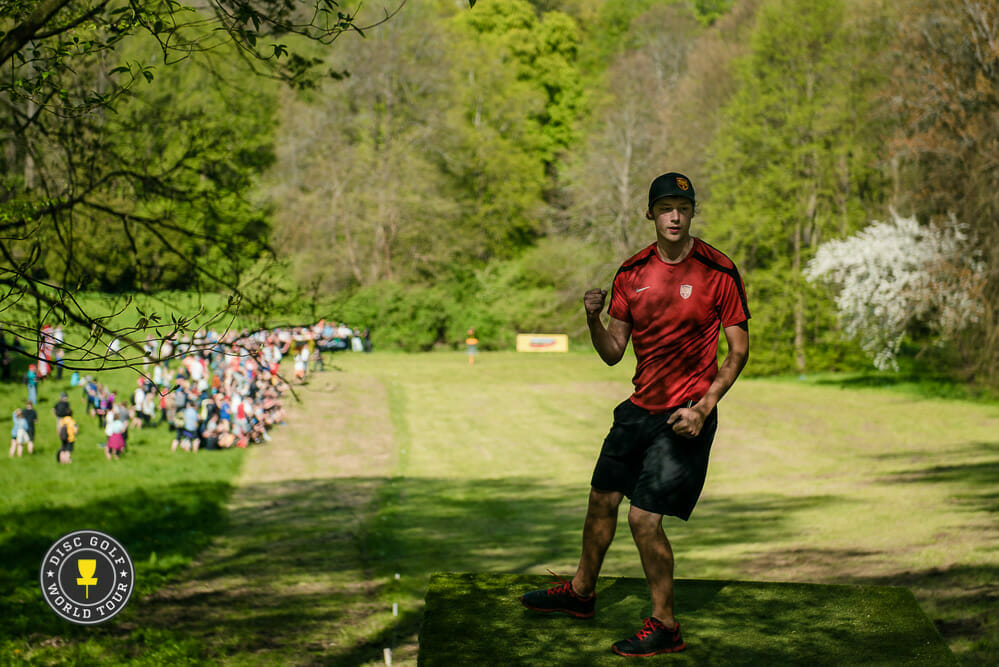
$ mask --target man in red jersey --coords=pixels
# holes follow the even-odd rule
[[[689,232],[695,209],[695,194],[691,181],[675,171],[657,177],[651,184],[646,217],[654,223],[657,241],[625,261],[614,278],[606,326],[600,318],[608,292],[597,288],[585,292],[584,305],[592,342],[602,360],[612,366],[622,359],[630,338],[637,360],[633,395],[614,409],[614,422],[602,448],[592,478],[580,560],[574,578],[555,587],[527,593],[520,598],[524,606],[537,611],[566,613],[577,618],[591,618],[595,612],[595,587],[602,562],[615,534],[619,506],[625,495],[631,499],[628,520],[651,591],[652,614],[634,636],[613,644],[614,653],[630,656],[647,656],[685,649],[673,608],[673,552],[661,525],[664,514],[688,520],[704,485],[710,449],[717,427],[717,404],[744,368],[749,351],[748,310],[744,287],[733,261]],[[729,350],[719,369],[717,362],[719,327],[725,336]]]

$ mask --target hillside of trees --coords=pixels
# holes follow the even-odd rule
[[[263,324],[325,316],[371,329],[377,346],[419,350],[456,345],[473,325],[484,348],[508,348],[518,331],[562,331],[583,342],[582,292],[608,284],[621,261],[655,237],[643,215],[648,183],[663,171],[682,171],[692,178],[700,200],[692,231],[731,256],[741,268],[752,310],[752,373],[801,373],[900,365],[994,386],[999,383],[999,9],[988,0],[517,0],[370,2],[355,16],[333,2],[270,4],[209,2],[210,21],[169,22],[150,5],[66,1],[46,20],[43,0],[0,0],[1,83],[0,268],[4,327],[26,339],[50,319],[91,328],[93,341],[112,334],[72,302],[76,290],[122,295],[180,289],[219,292]],[[132,331],[140,337],[171,319],[165,311]]]

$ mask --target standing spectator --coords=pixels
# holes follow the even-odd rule
[[[150,386],[146,391],[141,409],[142,413],[142,420],[144,427],[152,425],[155,417],[157,406],[157,402],[153,391]]]
[[[97,399],[95,407],[95,415],[101,428],[104,428],[106,424],[106,417],[108,413],[113,407],[113,401],[108,388],[98,382]]]
[[[312,368],[313,372],[324,372],[324,361],[320,344],[316,344],[311,354],[311,359],[313,363]]]
[[[478,340],[475,336],[474,328],[469,328],[467,332],[467,337],[465,342],[468,356],[468,365],[474,365],[475,356],[477,355]]]
[[[26,424],[30,442],[29,445],[29,454],[32,453],[33,442],[35,439],[35,426],[38,420],[38,416],[33,403],[28,401],[25,408],[21,412]]]
[[[62,418],[70,414],[71,414],[71,408],[67,393],[62,391],[58,400],[53,408],[53,412],[56,419],[56,426],[58,431],[59,422]]]
[[[144,380],[141,377],[137,382],[137,386],[133,393],[132,402],[136,413],[143,421],[142,426],[145,426],[145,420],[141,415],[143,414],[142,409],[145,399],[146,393]]]
[[[160,396],[161,423],[166,422],[172,426],[176,415],[176,404],[175,397],[173,392],[168,392]]]
[[[72,410],[70,410],[67,415],[61,418],[58,429],[61,446],[57,456],[57,461],[62,464],[68,464],[73,462],[71,457],[79,427],[72,414]]]
[[[163,340],[159,353],[159,358],[163,363],[166,369],[170,369],[170,362],[173,356],[174,347],[172,339],[168,337]]]
[[[23,454],[24,445],[28,445],[28,453],[31,454],[33,450],[33,444],[28,434],[28,428],[21,409],[14,410],[12,418],[13,422],[11,433],[11,443],[9,456],[14,458],[15,454],[20,458]]]
[[[183,424],[177,439],[174,440],[172,451],[176,450],[177,444],[186,451],[192,451],[197,452],[200,444],[199,413],[192,400],[188,401],[182,414]]]
[[[305,383],[305,376],[308,362],[309,354],[307,346],[303,346],[294,356],[294,375],[296,380],[300,383]]]
[[[108,422],[105,431],[107,438],[105,449],[105,455],[108,460],[118,460],[119,456],[125,447],[125,438],[124,434],[126,429],[125,425],[119,418],[117,413],[112,413],[108,418]]]
[[[64,357],[65,355],[63,349],[60,347],[55,349],[55,371],[57,380],[62,380],[64,369]]]
[[[11,380],[11,367],[12,361],[8,346],[4,340],[0,345],[0,380],[5,382]]]
[[[351,346],[351,351],[356,352],[364,352],[364,342],[362,338],[359,330],[352,331]]]
[[[30,364],[25,377],[25,384],[27,385],[28,397],[28,401],[34,404],[37,403],[37,394],[38,376],[35,364]]]

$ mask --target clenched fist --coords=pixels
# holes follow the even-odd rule
[[[584,296],[584,305],[587,317],[591,318],[599,316],[604,307],[607,291],[602,289],[591,289],[586,292]]]

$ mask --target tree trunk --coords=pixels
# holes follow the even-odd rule
[[[805,320],[803,287],[801,283],[802,222],[799,218],[795,224],[793,262],[792,268],[795,284],[795,295],[793,311],[794,329],[794,339],[793,346],[796,370],[801,374],[806,370],[805,345],[804,336]]]

